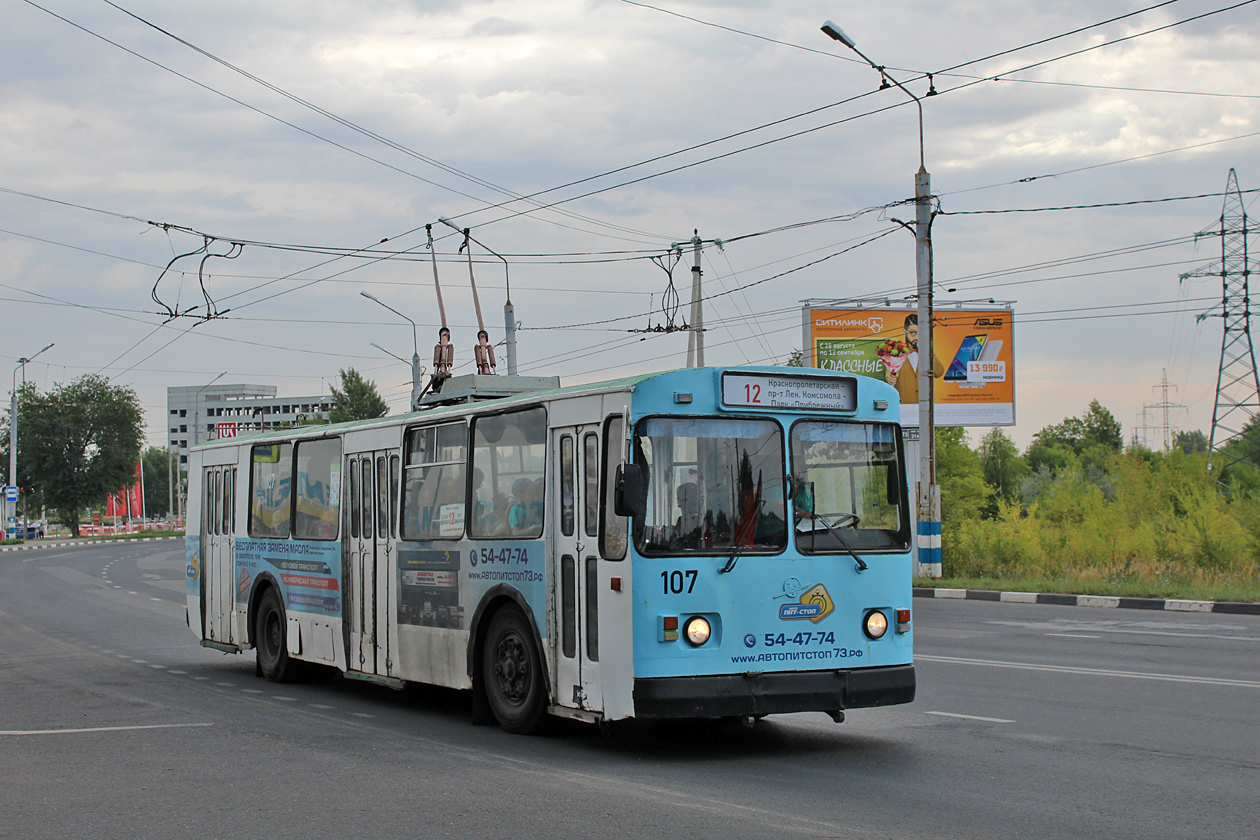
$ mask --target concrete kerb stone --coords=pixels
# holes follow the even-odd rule
[[[1043,604],[1100,608],[1117,608],[1168,611],[1260,615],[1260,603],[1208,601],[1181,599],[1161,599],[1051,593],[1014,592],[987,590],[972,590],[948,588],[915,587],[912,594],[916,598],[929,598],[979,600],[1027,604]]]
[[[159,541],[182,539],[184,538],[179,536],[166,536],[162,537],[153,537],[129,539],[120,539],[72,540],[57,542],[43,542],[39,543],[8,546],[0,546],[0,552],[22,551],[107,544]]]

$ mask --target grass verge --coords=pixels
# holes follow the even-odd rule
[[[1236,585],[1210,586],[1187,583],[1148,583],[1140,581],[1118,582],[1068,579],[1020,578],[955,577],[942,579],[914,578],[914,586],[919,587],[1031,592],[1194,600],[1260,602],[1260,585],[1240,584]]]

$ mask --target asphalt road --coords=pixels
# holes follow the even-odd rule
[[[624,724],[606,736],[574,723],[547,737],[519,737],[469,723],[468,700],[459,693],[431,689],[396,692],[334,679],[319,684],[274,685],[254,677],[253,655],[227,656],[199,647],[184,623],[182,543],[172,541],[10,552],[0,555],[0,838],[598,837],[1095,838],[1255,837],[1260,803],[1260,618],[938,600],[914,602],[919,699],[905,708],[852,711],[840,726],[822,714],[769,717],[750,729],[723,723]]]

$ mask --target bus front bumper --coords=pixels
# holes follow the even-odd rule
[[[635,716],[645,718],[687,718],[733,716],[753,716],[810,711],[830,711],[901,704],[914,701],[916,684],[913,664],[877,668],[799,672],[754,672],[746,674],[635,679],[633,692]]]

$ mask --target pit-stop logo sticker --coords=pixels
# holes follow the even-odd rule
[[[784,620],[802,620],[807,619],[816,624],[828,615],[834,611],[834,603],[824,586],[820,583],[809,588],[801,595],[798,603],[790,603],[782,605],[779,610],[779,619]]]

